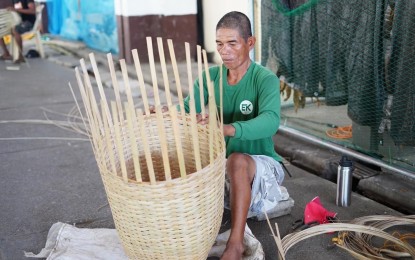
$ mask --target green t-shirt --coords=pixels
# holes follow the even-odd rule
[[[232,124],[236,130],[234,137],[225,137],[227,151],[226,157],[235,152],[245,153],[253,155],[266,155],[271,157],[280,162],[281,158],[275,151],[272,136],[277,132],[280,121],[280,105],[279,80],[276,75],[266,68],[252,61],[251,64],[243,78],[235,85],[228,85],[226,76],[229,71],[222,64],[223,80],[223,110],[224,124]],[[214,83],[215,93],[215,99],[217,106],[219,112],[220,110],[220,96],[219,92],[220,66],[214,66],[209,69],[211,79]],[[200,113],[199,79],[196,79],[194,86],[196,112]],[[208,105],[208,93],[205,73],[203,73],[204,105]],[[185,112],[189,112],[189,96],[184,101]]]

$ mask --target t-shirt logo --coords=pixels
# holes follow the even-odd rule
[[[245,100],[240,103],[240,110],[242,114],[246,115],[251,114],[253,110],[253,106],[251,102],[249,100]]]

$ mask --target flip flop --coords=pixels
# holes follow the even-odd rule
[[[18,59],[12,62],[15,64],[25,63],[27,61],[24,59]]]
[[[6,56],[2,55],[1,57],[0,55],[0,60],[4,60],[4,61],[8,60],[12,60],[12,56],[10,55],[11,56]]]

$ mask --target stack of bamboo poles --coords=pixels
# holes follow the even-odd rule
[[[185,113],[178,69],[172,40],[167,40],[174,77],[179,98],[179,104],[173,104],[169,86],[169,77],[161,38],[157,38],[158,51],[168,109],[164,111],[160,99],[151,37],[147,37],[147,46],[155,100],[149,100],[144,82],[138,54],[136,50],[132,51],[139,86],[130,85],[125,60],[120,60],[121,69],[125,88],[125,96],[121,95],[111,54],[107,54],[109,69],[113,83],[115,100],[109,100],[105,95],[97,65],[93,54],[89,55],[97,85],[97,96],[88,74],[87,67],[84,60],[80,61],[82,71],[75,67],[75,72],[85,111],[82,117],[88,129],[93,149],[102,177],[117,230],[127,255],[132,259],[206,259],[218,233],[222,221],[225,162],[225,146],[219,113],[216,109],[214,88],[209,76],[206,52],[197,46],[198,68],[199,76],[202,76],[202,62],[205,66],[209,96],[209,124],[199,125],[196,120],[196,112],[194,99],[190,98],[190,114]],[[194,96],[189,43],[185,43],[188,81],[190,97]],[[142,108],[138,108],[132,95],[132,87],[140,88]],[[151,112],[150,105],[153,101],[155,105],[155,113]],[[203,110],[201,115],[205,117],[207,112]],[[203,87],[199,93],[203,96]]]

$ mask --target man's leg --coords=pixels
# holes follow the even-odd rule
[[[227,246],[221,258],[223,260],[240,260],[244,250],[243,240],[248,211],[250,206],[251,198],[251,184],[254,178],[256,169],[255,161],[248,155],[240,153],[234,153],[229,156],[227,160],[226,169],[230,182],[231,225],[231,231]]]
[[[13,30],[13,35],[16,41],[18,47],[19,55],[17,61],[19,62],[23,62],[24,60],[23,53],[22,55],[23,51],[23,47],[21,34],[14,29]]]
[[[0,40],[0,45],[2,49],[2,59],[10,59],[12,58],[5,44],[3,37],[1,37]]]

